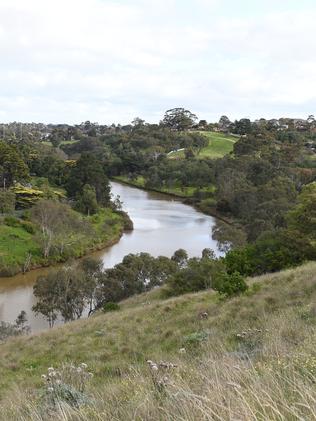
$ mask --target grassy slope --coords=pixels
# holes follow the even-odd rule
[[[209,143],[207,147],[203,148],[197,158],[220,158],[231,152],[233,148],[234,143],[238,140],[238,137],[216,132],[200,132],[201,134],[206,136],[209,140]],[[180,152],[175,152],[169,155],[170,159],[180,158],[184,158],[184,151],[178,151]]]
[[[43,257],[35,235],[30,234],[21,227],[10,227],[0,223],[0,270],[9,274],[13,274],[21,271],[28,253],[32,253],[32,266],[37,267],[64,260],[62,257],[55,256],[47,261]],[[123,229],[123,218],[109,209],[102,209],[96,215],[84,218],[91,222],[94,234],[87,236],[83,233],[76,233],[69,239],[72,243],[72,257],[80,257],[88,252],[111,244],[119,239]],[[108,223],[106,229],[102,228],[106,222]]]
[[[296,269],[252,279],[249,294],[222,302],[215,293],[208,291],[161,301],[159,290],[122,302],[122,311],[97,315],[91,319],[75,322],[42,334],[12,340],[0,346],[0,359],[2,407],[0,411],[8,419],[20,419],[19,405],[28,406],[24,392],[40,386],[40,376],[49,365],[58,366],[67,361],[77,363],[86,362],[95,375],[90,391],[94,396],[94,409],[82,410],[76,419],[87,420],[116,419],[259,419],[279,420],[314,419],[316,394],[314,385],[316,370],[316,306],[316,263],[310,263]],[[146,363],[147,359],[172,361],[180,366],[170,373],[166,395],[158,396]],[[198,316],[201,311],[208,311],[209,319],[201,320]],[[9,392],[17,385],[23,392],[18,398],[16,392]],[[31,408],[31,416],[22,419],[35,419],[35,409]],[[246,331],[246,336],[240,339],[235,335]],[[184,354],[178,353],[182,346],[188,351]],[[202,343],[197,338],[206,338]],[[59,419],[71,419],[64,416]]]

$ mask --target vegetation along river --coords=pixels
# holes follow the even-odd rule
[[[216,222],[215,218],[203,214],[192,207],[184,204],[168,196],[156,193],[148,192],[112,181],[112,194],[120,196],[124,208],[128,213],[134,224],[134,230],[124,234],[118,243],[95,254],[96,258],[102,258],[105,267],[111,267],[120,262],[124,256],[130,253],[147,252],[155,256],[164,255],[170,257],[178,248],[184,248],[190,256],[199,256],[204,248],[211,248],[218,254],[217,242],[212,239],[212,228]],[[35,302],[33,294],[33,286],[38,276],[47,273],[51,268],[33,270],[24,275],[20,274],[11,278],[0,278],[0,321],[13,322],[21,310],[25,310],[33,332],[48,328],[47,322],[40,316],[35,316],[31,309]]]

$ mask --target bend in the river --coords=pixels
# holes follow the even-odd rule
[[[216,224],[216,219],[200,212],[188,205],[184,205],[181,201],[162,194],[149,192],[115,182],[111,182],[114,196],[119,195],[123,203],[123,207],[128,213],[134,224],[134,230],[124,234],[118,243],[93,255],[102,259],[105,267],[111,267],[120,262],[124,256],[130,253],[148,252],[154,256],[163,255],[170,257],[177,249],[182,248],[186,250],[190,256],[199,256],[204,248],[211,248],[219,255],[217,243],[212,237],[212,227]],[[13,322],[21,310],[26,310],[28,319],[33,331],[37,331],[47,327],[47,323],[41,316],[35,316],[31,309],[35,302],[33,294],[33,286],[38,276],[47,273],[50,269],[46,268],[32,271],[24,275],[21,274],[11,278],[0,278],[0,321]]]

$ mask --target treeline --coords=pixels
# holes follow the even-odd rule
[[[0,246],[0,276],[8,276],[27,271],[34,267],[65,261],[70,258],[80,257],[88,251],[110,244],[118,240],[124,228],[132,229],[131,222],[122,210],[120,201],[111,197],[109,180],[102,161],[93,153],[84,153],[76,160],[68,160],[50,147],[32,143],[18,145],[0,140],[0,235],[2,239]]]
[[[219,215],[234,224],[217,224],[214,234],[225,251],[239,247],[254,262],[246,273],[261,273],[265,270],[277,270],[290,262],[294,264],[313,256],[313,243],[305,233],[293,228],[289,214],[296,208],[298,213],[306,185],[313,189],[313,183],[316,179],[315,140],[315,120],[312,115],[306,120],[281,119],[277,120],[259,120],[255,122],[245,119],[233,122],[223,115],[218,123],[211,125],[183,108],[176,108],[166,112],[159,124],[149,124],[137,117],[130,125],[103,126],[89,122],[74,126],[55,126],[27,127],[32,135],[18,137],[19,124],[13,125],[11,135],[8,127],[4,132],[5,141],[0,143],[0,162],[1,210],[5,215],[14,209],[34,206],[38,200],[57,199],[83,215],[95,215],[101,207],[111,207],[110,199],[109,178],[118,176],[145,188],[178,193],[207,213]],[[209,142],[203,131],[210,129],[238,135],[232,152],[220,159],[201,159],[200,152]],[[46,178],[53,189],[35,186],[35,178],[40,179]],[[183,158],[170,159],[169,152],[184,149]],[[291,253],[288,244],[297,244],[296,248],[305,252]],[[33,131],[39,129],[43,137],[34,136]],[[275,257],[271,250],[282,254],[283,258]],[[260,256],[260,262],[255,262],[254,256]],[[267,262],[267,255],[276,260]],[[17,183],[22,183],[22,190],[17,187]],[[308,229],[313,229],[311,221]],[[27,187],[30,182],[32,189]]]
[[[204,249],[200,258],[189,258],[185,250],[179,248],[171,258],[160,256],[155,258],[147,253],[131,254],[124,257],[122,262],[109,269],[103,270],[102,262],[89,258],[82,260],[79,264],[51,272],[46,276],[39,277],[34,287],[34,294],[37,299],[37,304],[32,308],[35,312],[43,315],[52,327],[58,318],[66,322],[81,318],[83,314],[88,315],[99,309],[105,309],[111,308],[111,303],[117,303],[127,298],[162,286],[161,292],[165,297],[187,293],[211,288],[227,298],[246,291],[247,285],[242,277],[238,272],[229,270],[223,258],[216,258],[212,250]]]

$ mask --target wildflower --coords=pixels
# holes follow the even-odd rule
[[[93,373],[89,372],[88,375],[91,379],[93,377]]]
[[[47,390],[49,392],[53,392],[54,390],[54,388],[52,387],[48,387]]]
[[[81,367],[77,367],[76,371],[79,373],[82,372],[82,368]]]
[[[49,367],[47,371],[50,372],[50,371],[54,371],[54,368],[53,367]]]
[[[83,363],[81,363],[80,366],[82,369],[85,369],[89,366],[87,364]]]
[[[56,376],[56,372],[54,371],[50,371],[49,373],[48,371],[48,376],[51,377],[55,377]]]
[[[60,385],[61,384],[61,380],[56,380],[56,385]]]
[[[186,353],[186,349],[184,348],[180,348],[179,351],[179,353],[184,354],[182,353]]]
[[[47,377],[44,373],[42,376],[41,374],[41,378],[45,380],[47,379]]]

